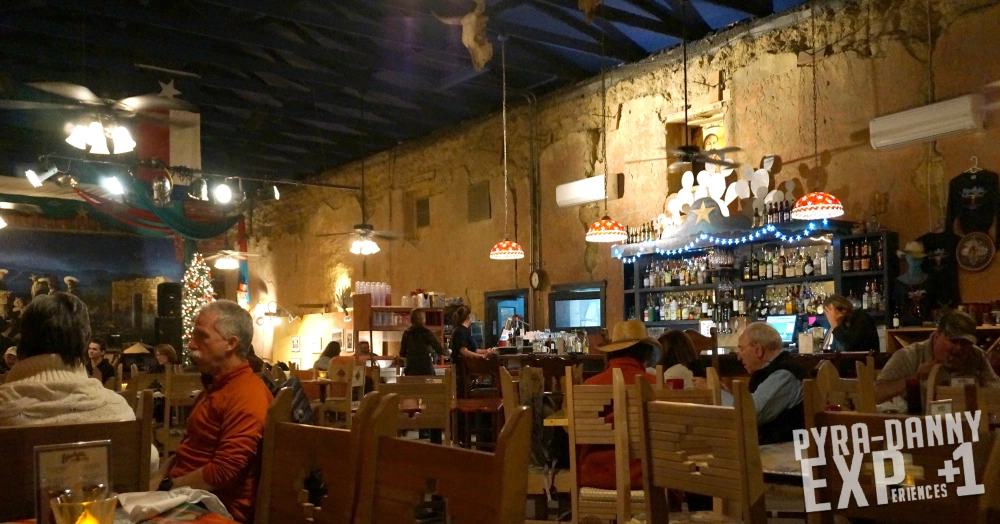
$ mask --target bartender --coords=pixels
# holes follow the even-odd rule
[[[452,318],[454,326],[450,346],[457,384],[463,384],[464,372],[462,361],[466,358],[484,358],[491,354],[489,350],[479,348],[470,328],[472,323],[470,307],[462,306],[455,311]],[[463,389],[459,387],[459,392]]]
[[[852,303],[846,298],[841,295],[833,294],[824,301],[824,314],[830,326],[823,344],[823,351],[872,351],[876,353],[880,351],[880,341],[875,323],[865,311],[855,309]]]

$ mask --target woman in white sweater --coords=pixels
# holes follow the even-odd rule
[[[60,292],[36,297],[24,310],[21,317],[21,340],[18,346],[18,362],[7,375],[5,383],[0,388],[0,426],[50,425],[135,420],[135,414],[123,397],[107,389],[97,380],[89,377],[82,362],[91,336],[87,307],[78,297]]]

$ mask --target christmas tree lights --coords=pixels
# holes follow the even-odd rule
[[[194,325],[195,315],[200,308],[214,300],[214,290],[211,284],[211,276],[210,269],[200,253],[194,253],[190,264],[184,275],[183,282],[182,299],[183,339],[185,348],[190,340]]]

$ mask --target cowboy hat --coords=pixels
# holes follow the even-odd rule
[[[917,259],[923,259],[926,255],[923,244],[918,241],[909,241],[902,250],[897,251],[897,255],[901,257],[907,255]]]
[[[600,351],[608,353],[625,349],[632,347],[641,343],[649,344],[658,351],[662,349],[661,345],[656,339],[649,336],[645,325],[637,319],[627,320],[628,321],[619,322],[615,325],[611,342],[606,345],[598,347]]]

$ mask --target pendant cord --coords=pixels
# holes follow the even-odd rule
[[[813,131],[814,153],[814,167],[818,168],[820,164],[820,159],[818,151],[818,92],[817,69],[816,55],[818,50],[816,36],[816,14],[815,12],[816,0],[813,0],[810,7],[811,11],[811,24],[812,54],[812,70],[813,106]]]
[[[605,41],[607,30],[602,31],[601,48],[601,102],[602,106],[601,110],[602,122],[602,152],[605,171],[603,180],[604,188],[604,215],[607,216],[608,212],[607,184],[609,175],[609,162],[607,152],[607,129],[606,98],[607,94],[606,83],[605,56],[606,58]],[[604,7],[601,5],[602,15]]]
[[[506,100],[507,96],[505,51],[506,45],[506,38],[501,38],[501,45],[502,69],[502,117],[503,139],[503,159],[504,181],[504,202],[505,206],[504,225],[504,240],[508,239],[508,163],[507,117],[506,106]]]
[[[365,155],[363,152],[361,162],[361,199],[362,221],[363,225],[367,223],[366,218],[366,211],[365,206],[366,202],[365,197]],[[367,135],[367,125],[365,116],[365,93],[361,93],[361,118]]]
[[[689,146],[690,132],[688,125],[689,112],[688,91],[687,45],[686,35],[687,19],[687,6],[688,0],[684,0],[682,4],[682,46],[683,68],[684,96],[684,107],[685,121],[683,130],[685,139],[685,146]]]

